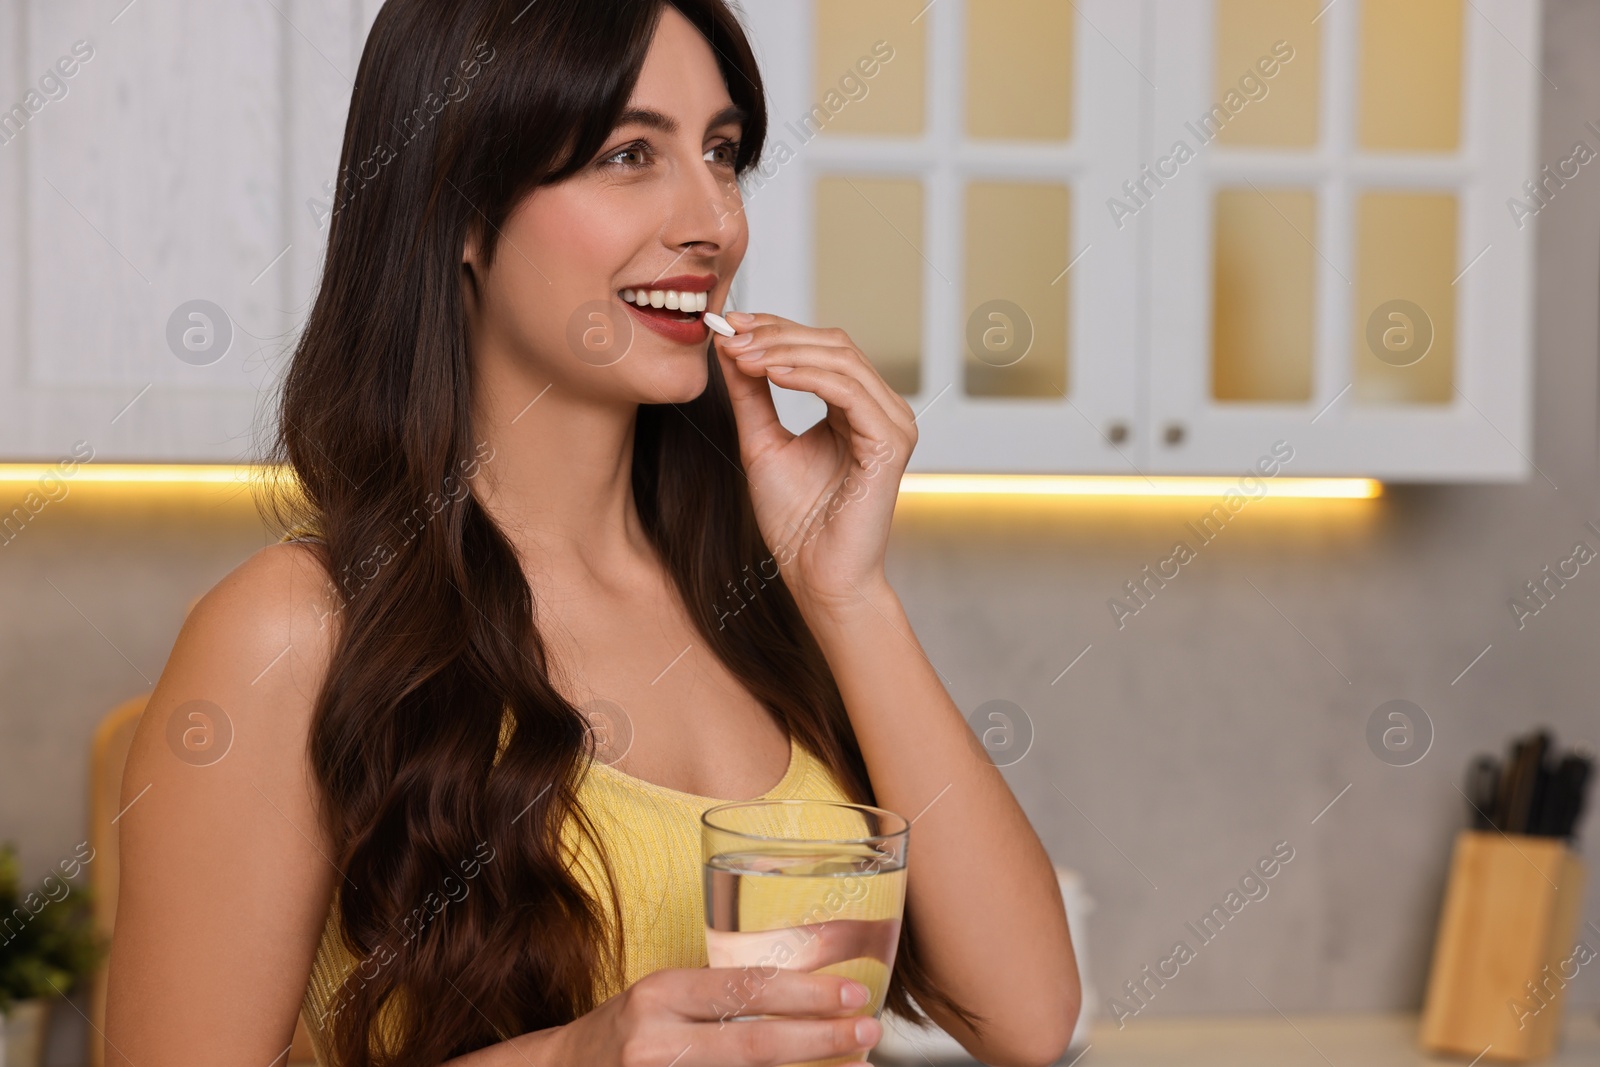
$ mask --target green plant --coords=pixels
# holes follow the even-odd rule
[[[20,889],[20,867],[15,847],[9,842],[0,845],[0,1014],[8,1011],[13,1001],[67,993],[98,966],[106,949],[92,924],[90,889],[54,873],[44,879],[39,889],[25,893]]]

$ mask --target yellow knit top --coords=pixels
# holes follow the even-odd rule
[[[707,808],[727,801],[678,791],[635,778],[596,760],[578,784],[578,800],[602,841],[619,886],[626,958],[624,986],[614,987],[604,975],[596,975],[597,1004],[659,968],[708,966],[703,894],[700,816]],[[329,1067],[326,1036],[319,1021],[328,1017],[345,976],[359,964],[343,945],[336,895],[314,960],[301,1011],[321,1067]],[[780,781],[758,799],[821,799],[846,802],[850,799],[824,762],[791,736],[789,766]],[[601,916],[610,916],[611,900],[605,873],[586,834],[564,834],[577,859],[576,875],[599,900]],[[849,965],[825,970],[867,980]]]

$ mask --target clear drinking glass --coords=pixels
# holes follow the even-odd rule
[[[872,994],[858,1014],[876,1016],[881,1013],[896,953],[904,909],[909,823],[896,813],[870,806],[822,800],[791,799],[732,802],[710,807],[702,816],[703,876],[709,962],[712,967],[744,967],[746,972],[725,991],[724,1002],[728,1019],[761,1017],[743,1010],[753,992],[779,968],[841,975],[864,984]],[[846,1056],[810,1061],[814,1067],[860,1061]]]

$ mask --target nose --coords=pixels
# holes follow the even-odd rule
[[[736,182],[726,171],[718,171],[701,159],[695,158],[690,166],[679,170],[673,193],[674,203],[664,228],[663,239],[670,247],[691,251],[696,245],[703,246],[706,254],[714,254],[734,243],[745,225],[742,198]]]

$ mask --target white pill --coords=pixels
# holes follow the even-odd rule
[[[709,328],[725,337],[733,337],[736,333],[735,329],[723,318],[715,313],[707,311],[702,314],[703,321]]]

